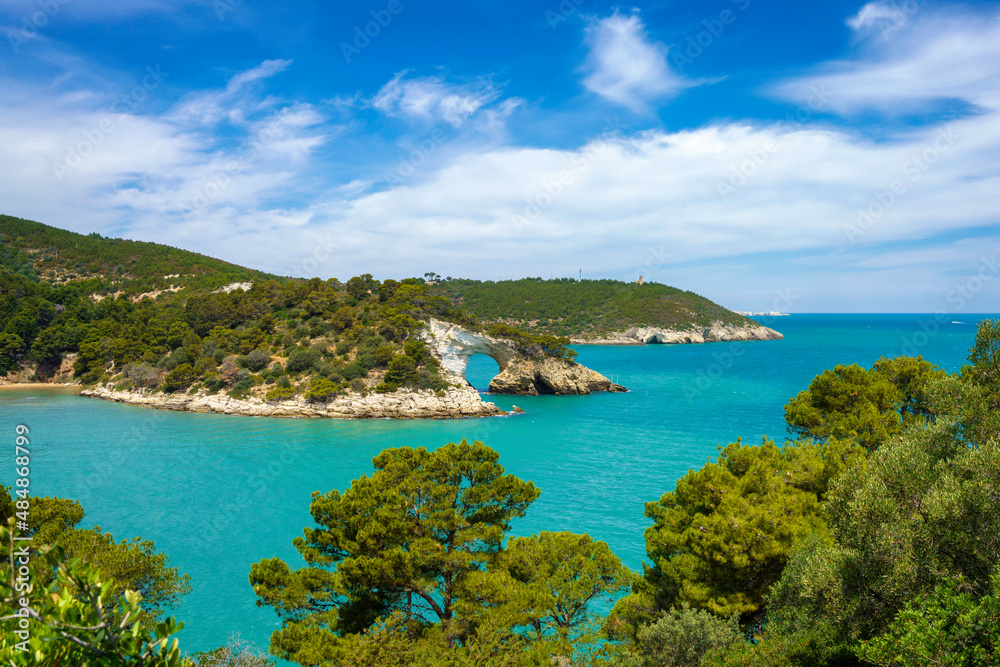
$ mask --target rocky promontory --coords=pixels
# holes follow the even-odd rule
[[[340,396],[329,402],[311,402],[301,397],[277,401],[267,401],[254,397],[239,399],[223,394],[208,394],[202,389],[193,394],[175,394],[145,391],[117,391],[101,385],[81,390],[79,395],[151,408],[195,412],[208,412],[252,416],[355,419],[410,419],[415,418],[438,419],[496,416],[507,414],[492,403],[483,401],[477,391],[470,386],[455,387],[439,392],[402,389],[389,393],[351,394]]]
[[[497,362],[500,372],[490,383],[489,392],[499,394],[530,395],[576,395],[597,392],[625,392],[625,388],[612,382],[605,376],[569,359],[542,355],[528,356],[521,352],[508,340],[465,329],[456,324],[431,319],[423,337],[453,382],[465,383],[464,377],[469,358],[474,354],[486,354]]]
[[[576,344],[623,345],[659,344],[698,344],[712,342],[741,341],[759,341],[780,340],[784,338],[782,334],[762,325],[729,325],[717,322],[708,327],[691,327],[683,329],[668,329],[652,327],[632,327],[624,331],[592,337],[573,337],[570,342]]]
[[[479,353],[487,354],[497,361],[501,372],[490,384],[490,391],[499,394],[533,395],[546,394],[588,394],[599,391],[627,391],[599,373],[568,359],[545,356],[528,357],[510,341],[467,329],[455,324],[432,319],[420,335],[431,353],[440,363],[441,376],[452,386],[439,391],[402,388],[385,392],[366,391],[341,393],[326,401],[309,400],[303,394],[276,401],[253,395],[240,398],[202,388],[187,392],[170,393],[159,390],[118,388],[103,384],[83,389],[79,395],[150,408],[194,412],[206,412],[252,416],[354,419],[442,419],[508,415],[491,402],[483,401],[479,393],[464,379],[469,357]]]
[[[563,359],[545,358],[540,360],[520,359],[512,362],[489,383],[489,392],[500,394],[533,395],[547,394],[562,395],[577,395],[603,391],[612,392],[626,392],[626,388],[612,382],[605,376],[577,363]]]

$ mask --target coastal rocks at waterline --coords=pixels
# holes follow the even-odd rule
[[[710,342],[743,341],[759,341],[780,340],[784,338],[781,333],[759,324],[742,326],[728,325],[717,322],[708,327],[692,328],[679,330],[645,327],[633,327],[621,332],[612,333],[602,337],[593,339],[573,338],[571,343],[580,344],[629,345],[654,344],[698,344]]]
[[[469,358],[474,354],[484,354],[496,360],[500,373],[489,383],[489,392],[496,394],[535,395],[545,394],[568,395],[588,394],[601,391],[620,392],[628,391],[599,373],[572,361],[550,357],[528,357],[520,352],[508,341],[479,332],[469,331],[456,324],[432,319],[423,337],[441,363],[442,370],[454,384],[465,383],[464,377]]]
[[[549,357],[541,359],[517,359],[508,364],[505,369],[489,383],[489,392],[499,394],[532,395],[548,394],[561,395],[577,395],[603,391],[612,392],[626,392],[625,388],[612,382],[606,377],[599,373],[572,361]]]
[[[277,401],[266,401],[259,398],[237,399],[224,394],[207,394],[203,389],[193,394],[169,394],[144,391],[116,391],[103,386],[83,389],[79,395],[151,408],[195,412],[207,412],[253,416],[357,419],[438,419],[496,416],[507,414],[492,403],[482,401],[480,396],[472,386],[449,388],[439,394],[429,390],[412,390],[402,389],[392,393],[350,394],[338,397],[327,403],[310,402],[301,397]]]

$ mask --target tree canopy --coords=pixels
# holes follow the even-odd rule
[[[402,448],[388,449],[373,459],[375,473],[354,480],[348,490],[313,495],[311,511],[318,528],[308,528],[294,543],[308,565],[294,572],[280,559],[266,559],[254,565],[249,576],[260,604],[272,606],[284,620],[283,628],[272,635],[272,653],[303,665],[346,662],[375,651],[383,664],[409,664],[417,651],[471,656],[488,647],[508,646],[503,653],[520,665],[521,656],[511,650],[572,652],[573,643],[592,639],[590,604],[598,598],[616,595],[630,584],[631,574],[604,544],[583,535],[553,532],[505,541],[512,520],[522,516],[540,493],[533,485],[504,472],[496,452],[480,442],[460,441],[433,450]]]

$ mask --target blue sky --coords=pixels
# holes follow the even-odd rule
[[[335,3],[234,0],[0,0],[0,211],[77,231],[163,242],[285,275],[406,277],[425,273],[491,279],[548,275],[652,279],[701,293],[731,308],[799,312],[1000,312],[1000,3],[707,1],[610,4],[580,0],[558,2],[450,3],[417,0]]]

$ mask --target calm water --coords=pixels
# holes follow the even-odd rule
[[[0,430],[13,444],[15,423],[28,424],[33,442],[32,492],[79,499],[87,511],[83,526],[99,525],[120,539],[137,536],[150,539],[192,578],[193,591],[173,613],[187,625],[179,637],[188,653],[218,647],[236,632],[264,647],[279,622],[270,609],[256,607],[247,577],[251,563],[273,555],[301,564],[291,542],[309,522],[310,492],[347,488],[352,478],[372,472],[371,458],[387,446],[437,446],[463,438],[482,440],[499,451],[507,471],[538,484],[543,494],[514,529],[521,536],[548,529],[584,532],[607,542],[629,567],[639,570],[645,553],[643,504],[672,489],[677,479],[715,454],[717,447],[741,437],[746,441],[784,437],[783,405],[821,371],[841,362],[870,366],[878,357],[917,353],[952,372],[962,365],[981,317],[965,314],[934,329],[925,315],[801,315],[761,321],[785,333],[785,341],[676,346],[577,347],[580,362],[615,378],[631,390],[626,394],[573,397],[490,397],[502,408],[520,405],[528,414],[503,418],[445,421],[360,421],[270,419],[154,411],[46,391],[0,392]],[[497,367],[491,359],[474,357],[467,377],[476,387],[485,388]],[[3,466],[0,481],[10,486],[13,480],[12,464]]]

